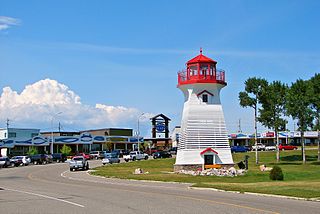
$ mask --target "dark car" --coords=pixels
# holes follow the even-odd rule
[[[49,156],[45,154],[38,154],[30,156],[31,160],[32,163],[36,165],[37,164],[46,164],[52,162],[52,156]]]
[[[173,147],[170,149],[169,150],[170,153],[175,155],[176,153],[177,155],[177,147]]]
[[[248,150],[248,148],[244,146],[233,146],[232,145],[231,150],[232,153],[241,152],[247,152]]]
[[[172,154],[170,152],[166,151],[158,151],[160,152],[156,152],[153,154],[153,158],[155,159],[160,158],[171,158],[172,156]]]
[[[65,162],[67,160],[67,156],[65,154],[59,153],[53,153],[52,156],[52,160],[58,162]]]

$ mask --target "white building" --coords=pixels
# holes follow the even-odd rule
[[[181,126],[176,126],[171,133],[170,139],[171,137],[172,141],[172,147],[178,147],[180,136],[181,130]]]

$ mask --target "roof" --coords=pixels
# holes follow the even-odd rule
[[[150,118],[150,120],[157,119],[155,118],[162,117],[164,119],[165,119],[169,121],[172,120],[163,114],[159,114],[157,115],[153,116],[155,117]]]
[[[214,63],[216,64],[217,62],[208,57],[207,57],[202,54],[202,49],[200,49],[200,54],[197,56],[188,61],[187,64],[200,63],[200,62],[205,63]]]
[[[218,154],[218,152],[217,152],[211,148],[208,148],[204,150],[199,154],[202,155],[208,152],[212,152],[216,154]]]

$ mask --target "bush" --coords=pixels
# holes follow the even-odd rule
[[[284,176],[282,170],[279,166],[274,166],[272,170],[271,169],[270,174],[269,176],[271,180],[283,180],[284,178]]]

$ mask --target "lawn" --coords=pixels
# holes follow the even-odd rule
[[[281,161],[278,165],[282,168],[284,175],[284,181],[273,181],[269,179],[269,172],[260,172],[259,166],[255,164],[255,152],[233,154],[234,162],[236,163],[244,159],[244,155],[249,155],[249,169],[247,174],[243,176],[231,177],[199,176],[195,176],[172,173],[173,169],[174,159],[161,159],[144,161],[140,161],[97,167],[92,174],[108,177],[113,177],[125,179],[152,180],[160,181],[193,183],[194,187],[206,187],[243,192],[251,192],[291,196],[307,198],[320,198],[320,162],[317,162],[317,150],[307,150],[307,164],[301,164],[301,151],[281,151]],[[265,164],[270,167],[276,164],[275,152],[259,152],[260,156],[260,164]],[[150,173],[141,175],[134,175],[133,173],[136,168],[140,168]]]

